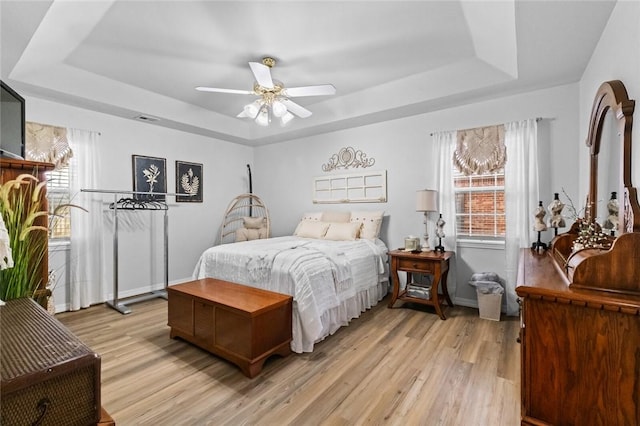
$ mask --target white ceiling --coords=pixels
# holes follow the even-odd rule
[[[14,1],[0,0],[1,78],[19,92],[132,119],[141,115],[159,118],[154,124],[254,146],[308,136],[413,115],[482,99],[579,81],[616,1],[454,1],[151,1],[99,0]],[[296,102],[314,112],[309,119],[294,119],[287,127],[261,127],[249,120],[235,117],[253,96],[194,91],[196,85],[251,90],[254,80],[247,62],[260,60],[267,55],[278,60],[271,75],[289,87],[331,83],[338,89],[335,96],[296,98]]]

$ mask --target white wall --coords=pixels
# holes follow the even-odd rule
[[[405,236],[423,234],[422,216],[415,211],[415,190],[434,186],[426,178],[430,162],[426,154],[431,132],[476,127],[541,116],[540,132],[543,149],[541,198],[546,205],[563,187],[576,203],[585,198],[588,171],[587,150],[584,145],[591,106],[597,87],[605,80],[620,79],[625,83],[631,99],[638,99],[640,92],[640,2],[619,0],[580,83],[526,93],[411,117],[253,149],[224,142],[27,97],[27,119],[55,125],[101,131],[101,188],[131,188],[131,154],[140,154],[166,158],[170,189],[176,159],[204,163],[204,204],[172,204],[170,212],[170,282],[187,279],[201,251],[213,243],[227,203],[236,195],[247,190],[246,163],[253,163],[254,191],[266,201],[270,210],[274,236],[291,234],[303,212],[319,210],[328,206],[311,204],[311,184],[313,176],[324,175],[321,166],[342,147],[350,146],[362,150],[377,161],[374,168],[388,170],[388,202],[384,204],[331,205],[327,208],[385,210],[387,215],[381,236],[391,248],[401,247]],[[152,246],[159,237],[148,229],[146,234],[122,236],[127,243],[122,252],[120,283],[125,294],[136,294],[161,281],[162,265],[139,252]],[[455,298],[458,303],[475,305],[475,292],[466,283],[472,272],[492,270],[504,275],[504,252],[500,250],[459,247],[455,274],[458,283]],[[640,149],[633,151],[633,182],[640,183]],[[110,262],[109,230],[105,232],[107,254],[105,262]],[[632,133],[636,141],[640,136],[640,129],[636,125]],[[133,245],[136,238],[143,239],[141,249]]]
[[[640,129],[637,121],[640,97],[640,1],[618,1],[611,15],[608,23],[591,58],[580,82],[580,141],[586,141],[588,124],[594,98],[598,88],[603,82],[611,80],[620,80],[625,84],[629,98],[636,101],[634,126],[632,130],[632,142],[635,146],[632,150],[632,181],[636,189],[640,184]],[[588,192],[588,150],[582,148],[580,164],[585,165],[580,171],[580,189],[581,199],[585,199]]]
[[[253,162],[252,148],[148,124],[72,107],[32,97],[26,95],[27,120],[59,126],[96,131],[101,133],[99,140],[99,158],[100,168],[98,189],[132,190],[133,186],[132,177],[132,154],[166,158],[167,192],[175,192],[175,160],[203,163],[203,203],[175,203],[174,198],[169,196],[169,283],[191,279],[194,266],[203,250],[214,244],[226,206],[236,195],[249,191],[246,165]],[[142,212],[144,227],[133,231],[122,225],[119,234],[119,297],[136,295],[161,287],[164,280],[163,233],[163,215],[158,212],[151,214]],[[111,299],[112,295],[112,230],[109,219],[104,221],[104,259],[107,275],[105,282]],[[59,268],[58,277],[64,277],[65,250],[58,248],[52,255],[52,266]],[[65,285],[61,284],[55,288],[55,302],[58,310],[66,309],[67,297]],[[113,201],[113,195],[104,195],[105,204]]]
[[[381,236],[391,249],[403,246],[404,236],[423,234],[422,215],[415,211],[415,190],[435,187],[427,178],[427,170],[431,162],[427,155],[427,146],[431,141],[430,133],[435,131],[461,129],[494,124],[541,116],[540,133],[544,154],[541,177],[543,181],[541,192],[545,205],[552,200],[553,194],[563,188],[571,195],[577,194],[577,164],[567,159],[577,158],[578,142],[578,85],[574,84],[507,97],[333,133],[256,148],[255,157],[254,190],[265,200],[271,212],[273,235],[291,234],[303,212],[327,209],[353,210],[358,209],[385,210],[387,215]],[[312,178],[326,174],[321,167],[335,153],[347,145],[361,150],[377,161],[372,169],[381,170],[386,169],[388,174],[388,202],[381,204],[314,205],[311,201]],[[456,299],[458,303],[472,305],[476,303],[475,290],[466,284],[471,274],[480,270],[497,272],[504,276],[504,251],[464,247],[458,251],[456,272],[457,284]],[[550,232],[546,239],[551,239]]]

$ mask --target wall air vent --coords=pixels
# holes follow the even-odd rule
[[[161,120],[159,118],[147,115],[139,115],[134,117],[135,120],[146,122],[157,122]]]

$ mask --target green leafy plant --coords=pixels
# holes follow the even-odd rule
[[[38,225],[38,218],[49,215],[47,211],[42,209],[43,197],[42,189],[47,182],[38,182],[37,178],[30,174],[21,174],[16,179],[5,182],[0,188],[0,211],[8,233],[13,263],[13,267],[0,270],[0,300],[9,300],[22,297],[33,297],[36,290],[42,287],[42,273],[38,267],[46,256],[48,243],[48,231],[47,226]]]

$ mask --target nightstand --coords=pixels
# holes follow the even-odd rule
[[[442,253],[431,252],[433,251],[415,253],[402,250],[395,250],[388,252],[391,259],[391,270],[393,285],[393,294],[388,306],[390,309],[398,299],[404,301],[427,305],[435,307],[436,312],[442,320],[447,319],[442,308],[442,304],[445,300],[449,307],[453,307],[453,304],[448,293],[447,284],[447,279],[450,258],[454,256],[454,253],[449,251]],[[414,297],[408,295],[406,289],[400,290],[399,271],[407,272],[407,283],[412,282],[412,273],[429,274],[433,275],[433,279],[430,290],[430,299]],[[438,288],[439,287],[443,293],[439,293]],[[444,296],[444,301],[440,299]]]

